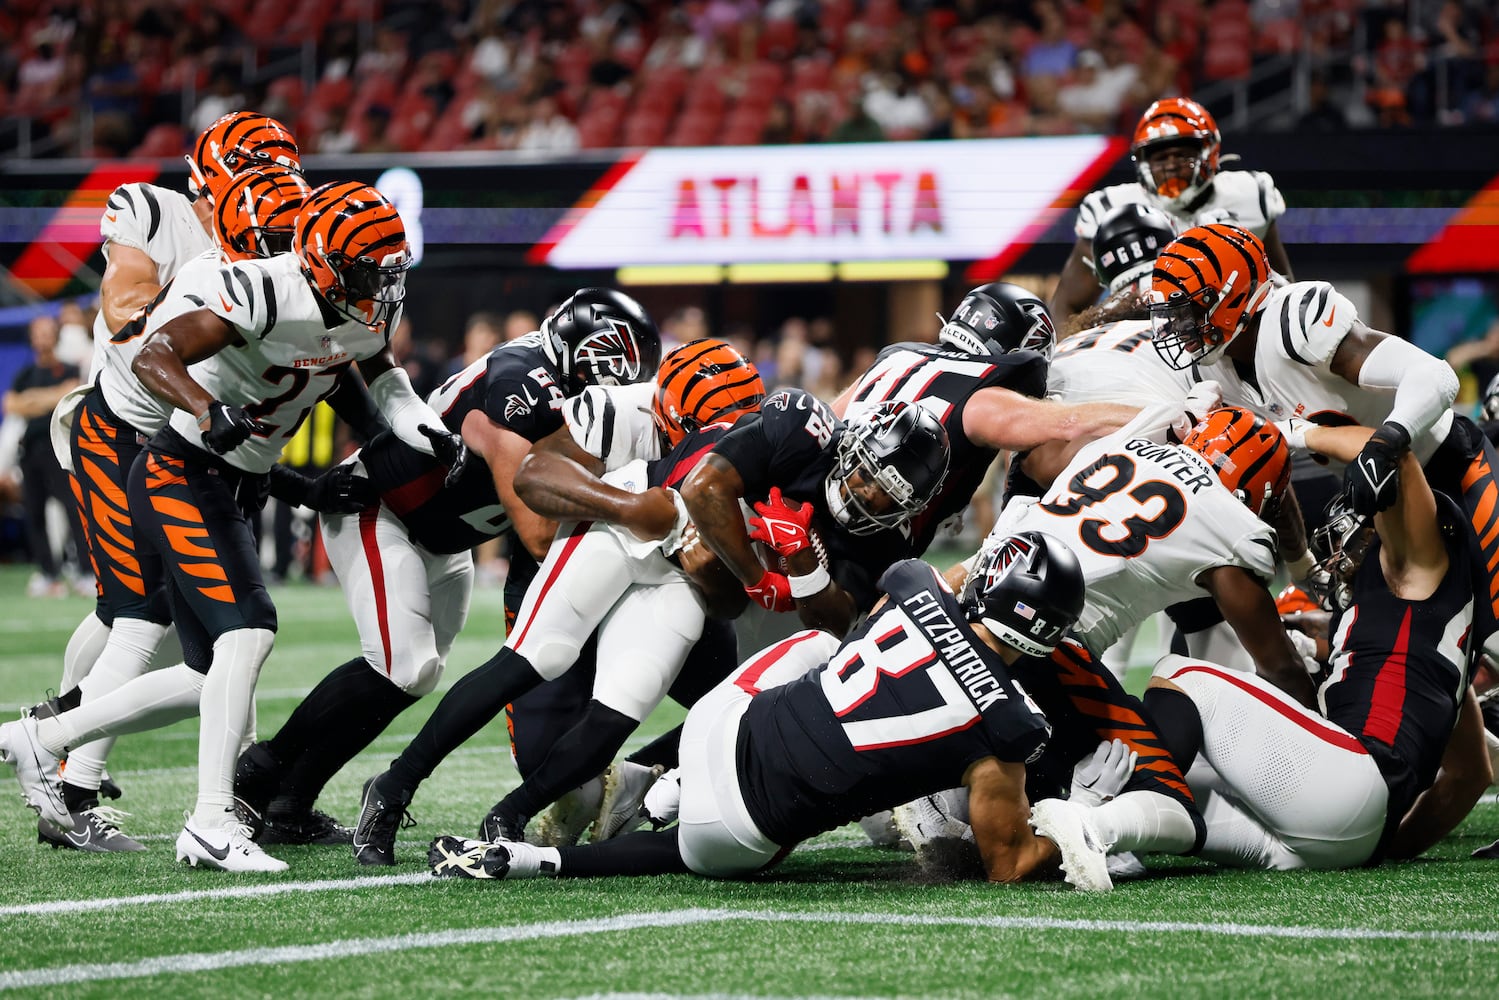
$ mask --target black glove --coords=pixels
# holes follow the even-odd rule
[[[444,428],[434,428],[429,425],[418,425],[418,431],[428,438],[432,445],[435,458],[449,470],[444,482],[445,487],[454,487],[462,476],[468,457],[468,450],[460,435],[448,431]]]
[[[1398,494],[1398,471],[1401,455],[1409,446],[1411,437],[1400,424],[1386,421],[1370,438],[1356,458],[1345,470],[1343,492],[1353,510],[1360,515],[1371,516],[1392,506],[1396,501]]]
[[[214,400],[198,422],[204,444],[214,453],[222,455],[236,448],[255,433],[269,434],[269,430],[239,407]]]
[[[305,504],[317,512],[327,514],[355,514],[377,503],[380,497],[369,479],[356,473],[354,464],[345,463],[334,467],[311,481]]]

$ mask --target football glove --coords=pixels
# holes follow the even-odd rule
[[[325,472],[311,481],[305,502],[306,506],[320,513],[329,514],[350,514],[357,513],[378,502],[378,494],[368,478],[357,474],[353,464],[341,464]]]
[[[1205,380],[1193,386],[1183,401],[1183,409],[1181,414],[1172,425],[1171,432],[1177,442],[1184,440],[1194,427],[1211,411],[1222,405],[1222,387],[1216,380]]]
[[[1296,417],[1292,417],[1285,420],[1274,423],[1285,439],[1289,448],[1294,451],[1306,451],[1308,447],[1306,441],[1306,433],[1312,427],[1317,426],[1310,421]]]
[[[1388,420],[1376,430],[1355,459],[1345,470],[1343,492],[1354,512],[1364,516],[1371,516],[1393,506],[1398,496],[1398,471],[1401,455],[1410,445],[1410,435],[1401,425]]]
[[[764,543],[781,555],[788,557],[795,553],[812,547],[809,531],[814,509],[810,504],[802,504],[794,511],[778,487],[772,487],[766,501],[756,502],[753,506],[757,515],[749,520],[749,537]]]
[[[1132,776],[1139,754],[1122,741],[1115,739],[1108,742],[1101,742],[1090,758],[1079,763],[1074,771],[1070,795],[1071,800],[1087,805],[1099,805],[1112,799],[1121,792]]]
[[[197,419],[203,442],[212,452],[222,455],[236,448],[254,434],[269,435],[270,429],[253,418],[240,407],[215,400],[209,404],[207,411]]]
[[[417,430],[431,441],[434,456],[440,463],[449,469],[444,481],[444,487],[454,487],[461,478],[468,459],[468,449],[461,436],[442,428],[435,428],[426,424],[420,424]]]
[[[766,610],[779,613],[795,611],[795,601],[791,594],[791,587],[788,579],[785,575],[767,570],[756,584],[744,587],[748,596]]]

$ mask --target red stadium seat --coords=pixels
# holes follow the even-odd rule
[[[1247,78],[1253,64],[1248,46],[1236,43],[1221,43],[1210,46],[1204,55],[1202,74],[1206,80],[1223,80]]]
[[[267,97],[283,101],[289,106],[295,109],[303,108],[305,95],[303,82],[300,76],[292,75],[275,78],[267,87]]]
[[[1301,24],[1297,19],[1283,18],[1262,25],[1255,41],[1255,52],[1262,54],[1277,54],[1290,55],[1299,51],[1302,41]]]
[[[637,112],[625,120],[623,134],[621,141],[624,146],[654,146],[661,145],[667,133],[669,119],[665,115]]]
[[[796,49],[799,29],[794,19],[779,18],[765,21],[757,43],[757,53],[761,59],[787,59]]]
[[[585,115],[577,124],[581,147],[586,149],[609,148],[615,144],[615,136],[619,132],[620,124],[619,118],[613,115]]]
[[[185,152],[186,138],[182,129],[177,124],[157,124],[147,131],[142,141],[129,155],[133,158],[176,158]]]
[[[667,139],[667,146],[699,146],[712,144],[719,130],[722,120],[717,114],[684,114],[680,116]]]

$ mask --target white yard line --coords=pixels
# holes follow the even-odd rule
[[[161,956],[134,962],[69,965],[0,973],[0,990],[160,975],[206,972],[236,967],[277,965],[438,948],[576,936],[631,930],[736,921],[893,926],[891,913],[870,913],[752,911],[696,908],[660,913],[636,913],[592,920],[560,921],[517,926],[459,929],[376,938],[341,939],[320,944]],[[1050,930],[1107,933],[1178,933],[1313,940],[1460,942],[1478,944],[1499,944],[1499,931],[1411,931],[1358,928],[1297,927],[1199,922],[1081,920],[1037,917],[953,917],[900,914],[898,924],[976,928],[990,930]],[[263,890],[290,889],[290,885],[255,887]],[[342,881],[370,885],[379,879]],[[335,883],[307,883],[313,886],[330,886]],[[389,877],[410,880],[412,876]]]
[[[0,916],[30,916],[50,914],[68,914],[160,903],[178,903],[204,899],[244,898],[279,895],[296,892],[315,892],[414,884],[434,881],[430,874],[424,872],[393,875],[327,880],[288,882],[214,889],[75,900],[60,900],[0,907]]]

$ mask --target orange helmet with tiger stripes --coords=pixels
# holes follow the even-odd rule
[[[405,276],[412,262],[403,222],[393,205],[373,187],[354,181],[324,183],[306,197],[296,219],[292,249],[301,259],[304,274],[320,295],[337,311],[351,320],[376,328],[384,325],[387,329],[405,295]]]
[[[1150,300],[1153,345],[1166,363],[1179,371],[1216,360],[1233,338],[1244,329],[1271,288],[1269,262],[1263,243],[1251,232],[1229,224],[1212,224],[1187,230],[1160,252],[1153,267]]]
[[[669,447],[673,447],[694,430],[713,423],[735,419],[742,414],[758,411],[765,396],[765,386],[755,366],[727,342],[705,337],[678,347],[663,357],[657,376],[658,387],[652,402],[652,417],[659,430],[666,435]]]
[[[1131,149],[1139,182],[1152,202],[1167,212],[1184,210],[1211,184],[1219,169],[1221,134],[1213,117],[1203,105],[1188,98],[1167,98],[1151,103],[1135,128]],[[1190,147],[1195,153],[1190,169],[1184,172],[1158,172],[1150,162],[1152,153],[1169,146]]]
[[[291,251],[296,217],[311,188],[299,173],[283,166],[267,166],[241,173],[225,187],[213,205],[214,232],[225,255],[234,260],[271,256]]]
[[[274,118],[251,111],[235,111],[220,117],[200,134],[191,154],[185,157],[191,172],[190,187],[195,196],[206,196],[215,201],[228,182],[245,170],[259,166],[277,165],[302,172],[298,145],[290,130]]]
[[[1289,446],[1278,428],[1245,408],[1224,407],[1210,411],[1188,434],[1181,444],[1202,455],[1215,470],[1221,482],[1255,513],[1259,514],[1284,493],[1290,483],[1291,459]]]

